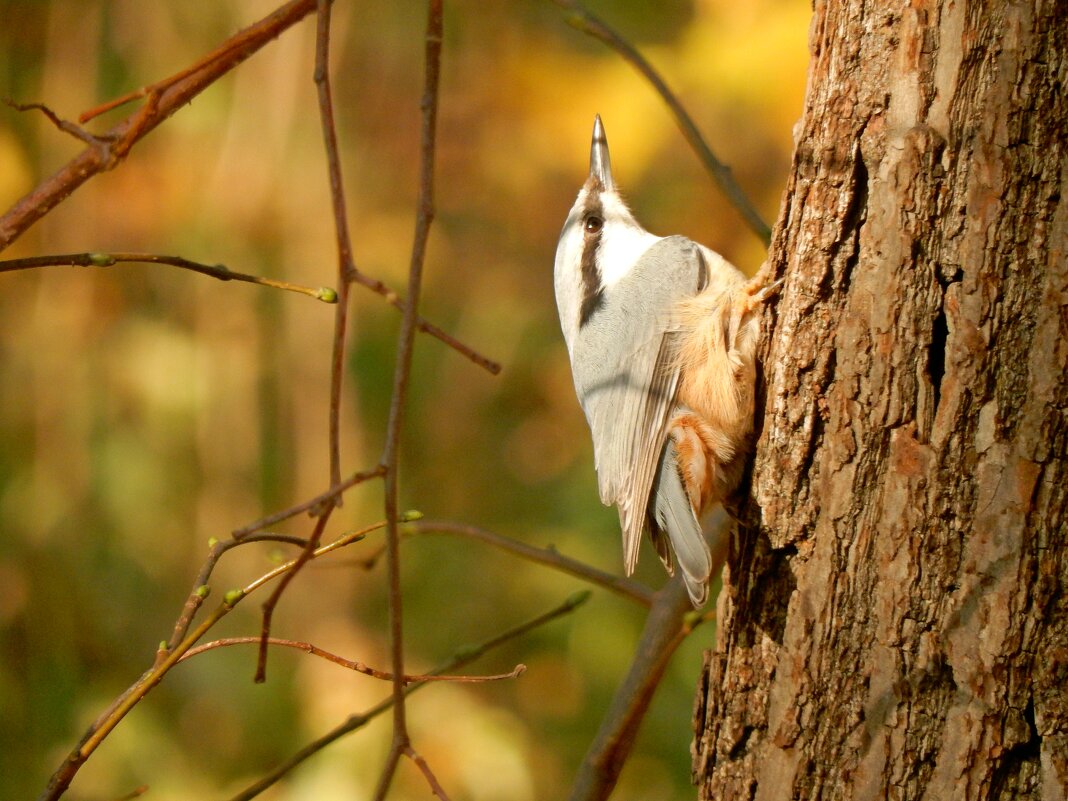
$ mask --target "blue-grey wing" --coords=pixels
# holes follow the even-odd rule
[[[663,238],[647,249],[633,269],[603,294],[600,305],[582,328],[572,356],[576,388],[591,430],[601,501],[618,506],[623,534],[625,566],[629,574],[634,568],[647,515],[647,507],[676,400],[678,373],[674,357],[675,340],[673,314],[677,302],[700,291],[707,281],[708,265],[699,245],[682,236]]]
[[[670,436],[665,438],[655,484],[655,497],[651,499],[650,520],[651,539],[663,563],[672,571],[672,552],[677,561],[694,608],[699,608],[707,602],[708,582],[712,567],[712,556],[684,485],[677,463],[675,441]]]

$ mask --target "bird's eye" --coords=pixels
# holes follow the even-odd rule
[[[594,215],[588,215],[584,221],[584,230],[588,233],[597,233],[603,228],[603,219]]]

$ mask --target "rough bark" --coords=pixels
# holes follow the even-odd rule
[[[1068,175],[1068,10],[1063,2],[1004,3],[921,0],[893,5],[869,0],[816,1],[811,32],[812,63],[793,167],[769,258],[786,285],[766,319],[764,418],[742,525],[732,541],[719,608],[720,626],[695,707],[695,777],[702,799],[1063,799],[1068,797],[1068,378],[1068,203],[1061,199]]]

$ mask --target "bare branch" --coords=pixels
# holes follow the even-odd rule
[[[209,597],[210,592],[209,581],[216,564],[224,553],[234,547],[247,543],[266,541],[279,542],[305,547],[307,542],[304,538],[274,534],[263,534],[239,540],[233,539],[221,542],[213,539],[210,543],[209,555],[196,578],[189,596],[176,622],[171,638],[157,653],[157,664],[185,638],[192,621],[205,600]]]
[[[600,570],[578,560],[562,555],[553,548],[538,548],[478,527],[443,521],[421,521],[409,524],[401,534],[420,535],[431,535],[444,534],[474,539],[527,560],[564,572],[613,592],[648,607],[653,603],[654,592],[637,581]],[[363,566],[368,569],[374,566],[385,550],[380,548],[362,560]]]
[[[338,265],[339,304],[336,310],[332,352],[329,415],[330,485],[340,484],[340,411],[351,277],[354,271],[353,253],[349,231],[329,73],[329,57],[331,0],[319,0],[317,6],[316,51],[314,76],[317,92],[321,126],[325,146],[335,230]],[[342,496],[336,496],[335,502],[341,506]]]
[[[228,56],[236,49],[241,47],[242,43],[238,37],[233,37],[218,48],[200,59],[192,65],[175,74],[153,84],[126,94],[86,111],[79,115],[79,122],[84,124],[107,112],[141,98],[157,94],[181,80],[188,77]]]
[[[409,745],[403,751],[404,755],[413,761],[423,774],[431,788],[434,795],[443,801],[449,801],[449,798],[433,773],[425,759],[420,755]]]
[[[352,661],[307,642],[268,637],[267,644],[294,649],[319,657],[356,672],[385,681],[393,681],[393,673],[379,670],[357,661]],[[402,677],[402,681],[406,684],[429,681],[444,681],[462,683],[482,683],[516,678],[526,670],[526,666],[521,664],[508,673],[478,676],[466,675],[407,674]],[[184,661],[202,653],[219,648],[247,644],[259,644],[264,641],[259,635],[218,639],[193,648],[186,652],[178,662]]]
[[[306,512],[315,515],[326,505],[346,490],[358,484],[374,478],[383,476],[385,472],[384,466],[380,465],[371,470],[358,472],[314,498],[263,518],[233,531],[232,536],[236,539],[242,539],[253,533]]]
[[[219,57],[210,56],[191,72],[159,89],[150,89],[140,109],[102,135],[97,136],[94,143],[18,201],[0,219],[0,251],[4,250],[34,223],[49,212],[93,176],[113,168],[124,159],[133,145],[216,80],[314,10],[316,0],[292,0],[258,22],[237,33],[215,51]]]
[[[95,253],[83,253],[39,256],[7,260],[0,260],[0,272],[4,272],[52,266],[110,267],[120,263],[144,263],[168,265],[210,276],[223,281],[232,280],[251,283],[303,294],[328,303],[337,303],[338,293],[330,287],[313,288],[274,279],[232,271],[222,264],[210,265],[192,261],[182,257],[143,253]]]
[[[453,337],[421,316],[416,316],[416,325],[419,330],[433,336],[477,365],[494,375],[499,374],[502,368],[498,362],[491,360]],[[354,267],[351,276],[351,280],[375,292],[384,298],[397,309],[404,312],[406,305],[397,293],[380,280],[370,277]]]
[[[275,578],[290,573],[299,563],[300,559],[289,561],[254,580],[241,589],[227,592],[221,604],[217,607],[172,650],[163,649],[162,657],[157,656],[156,663],[129,688],[100,716],[91,725],[76,747],[53,774],[39,801],[53,801],[62,795],[85,762],[128,713],[155,687],[178,661],[216,624],[247,596]],[[348,533],[311,553],[308,559],[313,559],[361,540],[366,535],[366,530]]]
[[[96,147],[106,147],[108,142],[105,138],[96,136],[76,124],[61,118],[50,108],[42,103],[19,103],[9,98],[4,98],[3,103],[18,111],[23,112],[34,110],[39,111],[58,129],[70,135],[89,145]]]
[[[254,682],[259,683],[266,682],[266,666],[269,638],[274,611],[283,593],[307,562],[313,558],[327,524],[335,507],[334,502],[328,502],[318,518],[312,533],[297,559],[293,560],[277,585],[262,606],[262,616],[260,644]]]
[[[575,0],[551,0],[567,12],[565,20],[573,27],[607,44],[642,74],[662,98],[672,113],[684,137],[710,174],[756,236],[767,246],[770,242],[771,230],[735,180],[731,169],[718,159],[702,136],[688,113],[661,77],[638,51],[617,32]]]
[[[229,801],[248,801],[272,786],[305,761],[337,740],[361,728],[392,707],[394,700],[392,695],[365,712],[351,716],[329,732],[307,745],[248,788],[232,797]],[[475,661],[494,648],[519,637],[575,610],[589,599],[591,593],[584,591],[571,596],[562,604],[551,610],[503,632],[478,644],[461,649],[455,655],[432,671],[431,675],[456,670]],[[406,686],[405,696],[427,686],[423,681]]]
[[[377,801],[384,799],[391,784],[399,756],[409,745],[404,702],[404,658],[402,592],[400,574],[400,541],[398,504],[400,439],[403,426],[426,249],[434,213],[433,198],[437,109],[443,27],[443,0],[429,0],[427,29],[425,43],[425,84],[421,107],[423,111],[420,156],[420,180],[415,231],[413,238],[407,290],[408,297],[398,338],[396,363],[385,445],[381,463],[386,466],[385,483],[385,515],[387,523],[387,549],[391,654],[393,675],[393,742],[374,796]]]
[[[324,547],[317,546],[344,489],[372,476],[384,475],[392,484],[392,496],[387,488],[388,522],[396,541],[396,489],[398,448],[415,330],[428,332],[493,373],[501,368],[417,315],[422,268],[433,210],[432,205],[434,137],[441,42],[442,8],[440,0],[431,0],[427,36],[427,86],[423,102],[424,120],[419,215],[413,245],[407,303],[386,289],[386,297],[404,313],[389,435],[383,465],[368,474],[341,481],[339,430],[341,372],[345,345],[349,287],[353,280],[375,288],[376,282],[356,272],[349,243],[328,75],[329,0],[292,0],[178,74],[84,113],[83,121],[141,97],[144,101],[138,110],[100,136],[61,119],[44,105],[33,104],[62,130],[83,140],[89,147],[14,205],[0,220],[0,251],[94,175],[117,166],[139,140],[217,79],[317,7],[319,14],[316,72],[331,179],[331,192],[337,225],[340,288],[316,290],[231,271],[220,265],[206,265],[180,257],[134,253],[88,253],[9,261],[0,266],[0,272],[42,266],[111,266],[122,261],[164,264],[198,272],[223,280],[240,280],[296,291],[338,304],[332,365],[330,490],[319,497],[267,520],[283,519],[301,511],[312,511],[318,519],[308,539],[270,534],[236,537],[225,543],[215,543],[176,622],[171,641],[161,646],[154,664],[95,721],[77,747],[53,776],[42,798],[57,798],[65,791],[81,766],[132,708],[137,705],[219,620],[250,594],[275,578],[281,579],[264,607],[257,680],[263,679],[267,644],[282,642],[269,636],[272,612],[286,585],[309,560],[360,539],[362,533],[352,533]],[[222,603],[195,626],[194,621],[210,590],[208,581],[221,554],[241,543],[271,540],[302,546],[301,555],[239,589],[227,592]],[[518,675],[522,666],[501,677],[409,676],[398,670],[382,676],[395,683],[393,701],[400,710],[399,744],[420,766],[437,792],[444,797],[428,768],[408,745],[403,723],[403,692],[396,689],[406,682],[438,680],[487,680]],[[398,570],[393,570],[391,586],[397,598],[394,632],[396,668],[402,668]],[[248,534],[269,523],[262,521],[245,529]]]
[[[693,610],[682,577],[678,574],[656,593],[632,662],[625,678],[616,691],[599,729],[581,764],[569,797],[570,801],[606,801],[613,790],[626,760],[629,756],[648,707],[672,656],[680,644],[698,624],[712,617],[711,613],[702,614]],[[717,575],[722,568],[726,551],[726,528],[729,524],[725,517],[713,548],[712,575]]]

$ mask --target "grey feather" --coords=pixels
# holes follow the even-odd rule
[[[642,254],[632,269],[605,293],[601,306],[585,325],[573,348],[572,363],[577,393],[590,424],[602,503],[618,505],[623,534],[625,565],[629,574],[636,564],[642,531],[646,525],[648,504],[671,417],[675,411],[678,373],[674,365],[673,310],[679,300],[696,295],[704,272],[699,246],[685,237],[675,236],[658,240]]]
[[[679,472],[674,441],[670,436],[664,444],[654,491],[653,509],[650,518],[651,535],[666,566],[672,572],[670,558],[660,546],[665,534],[673,550],[693,605],[700,608],[707,601],[708,583],[712,567],[711,553]]]

